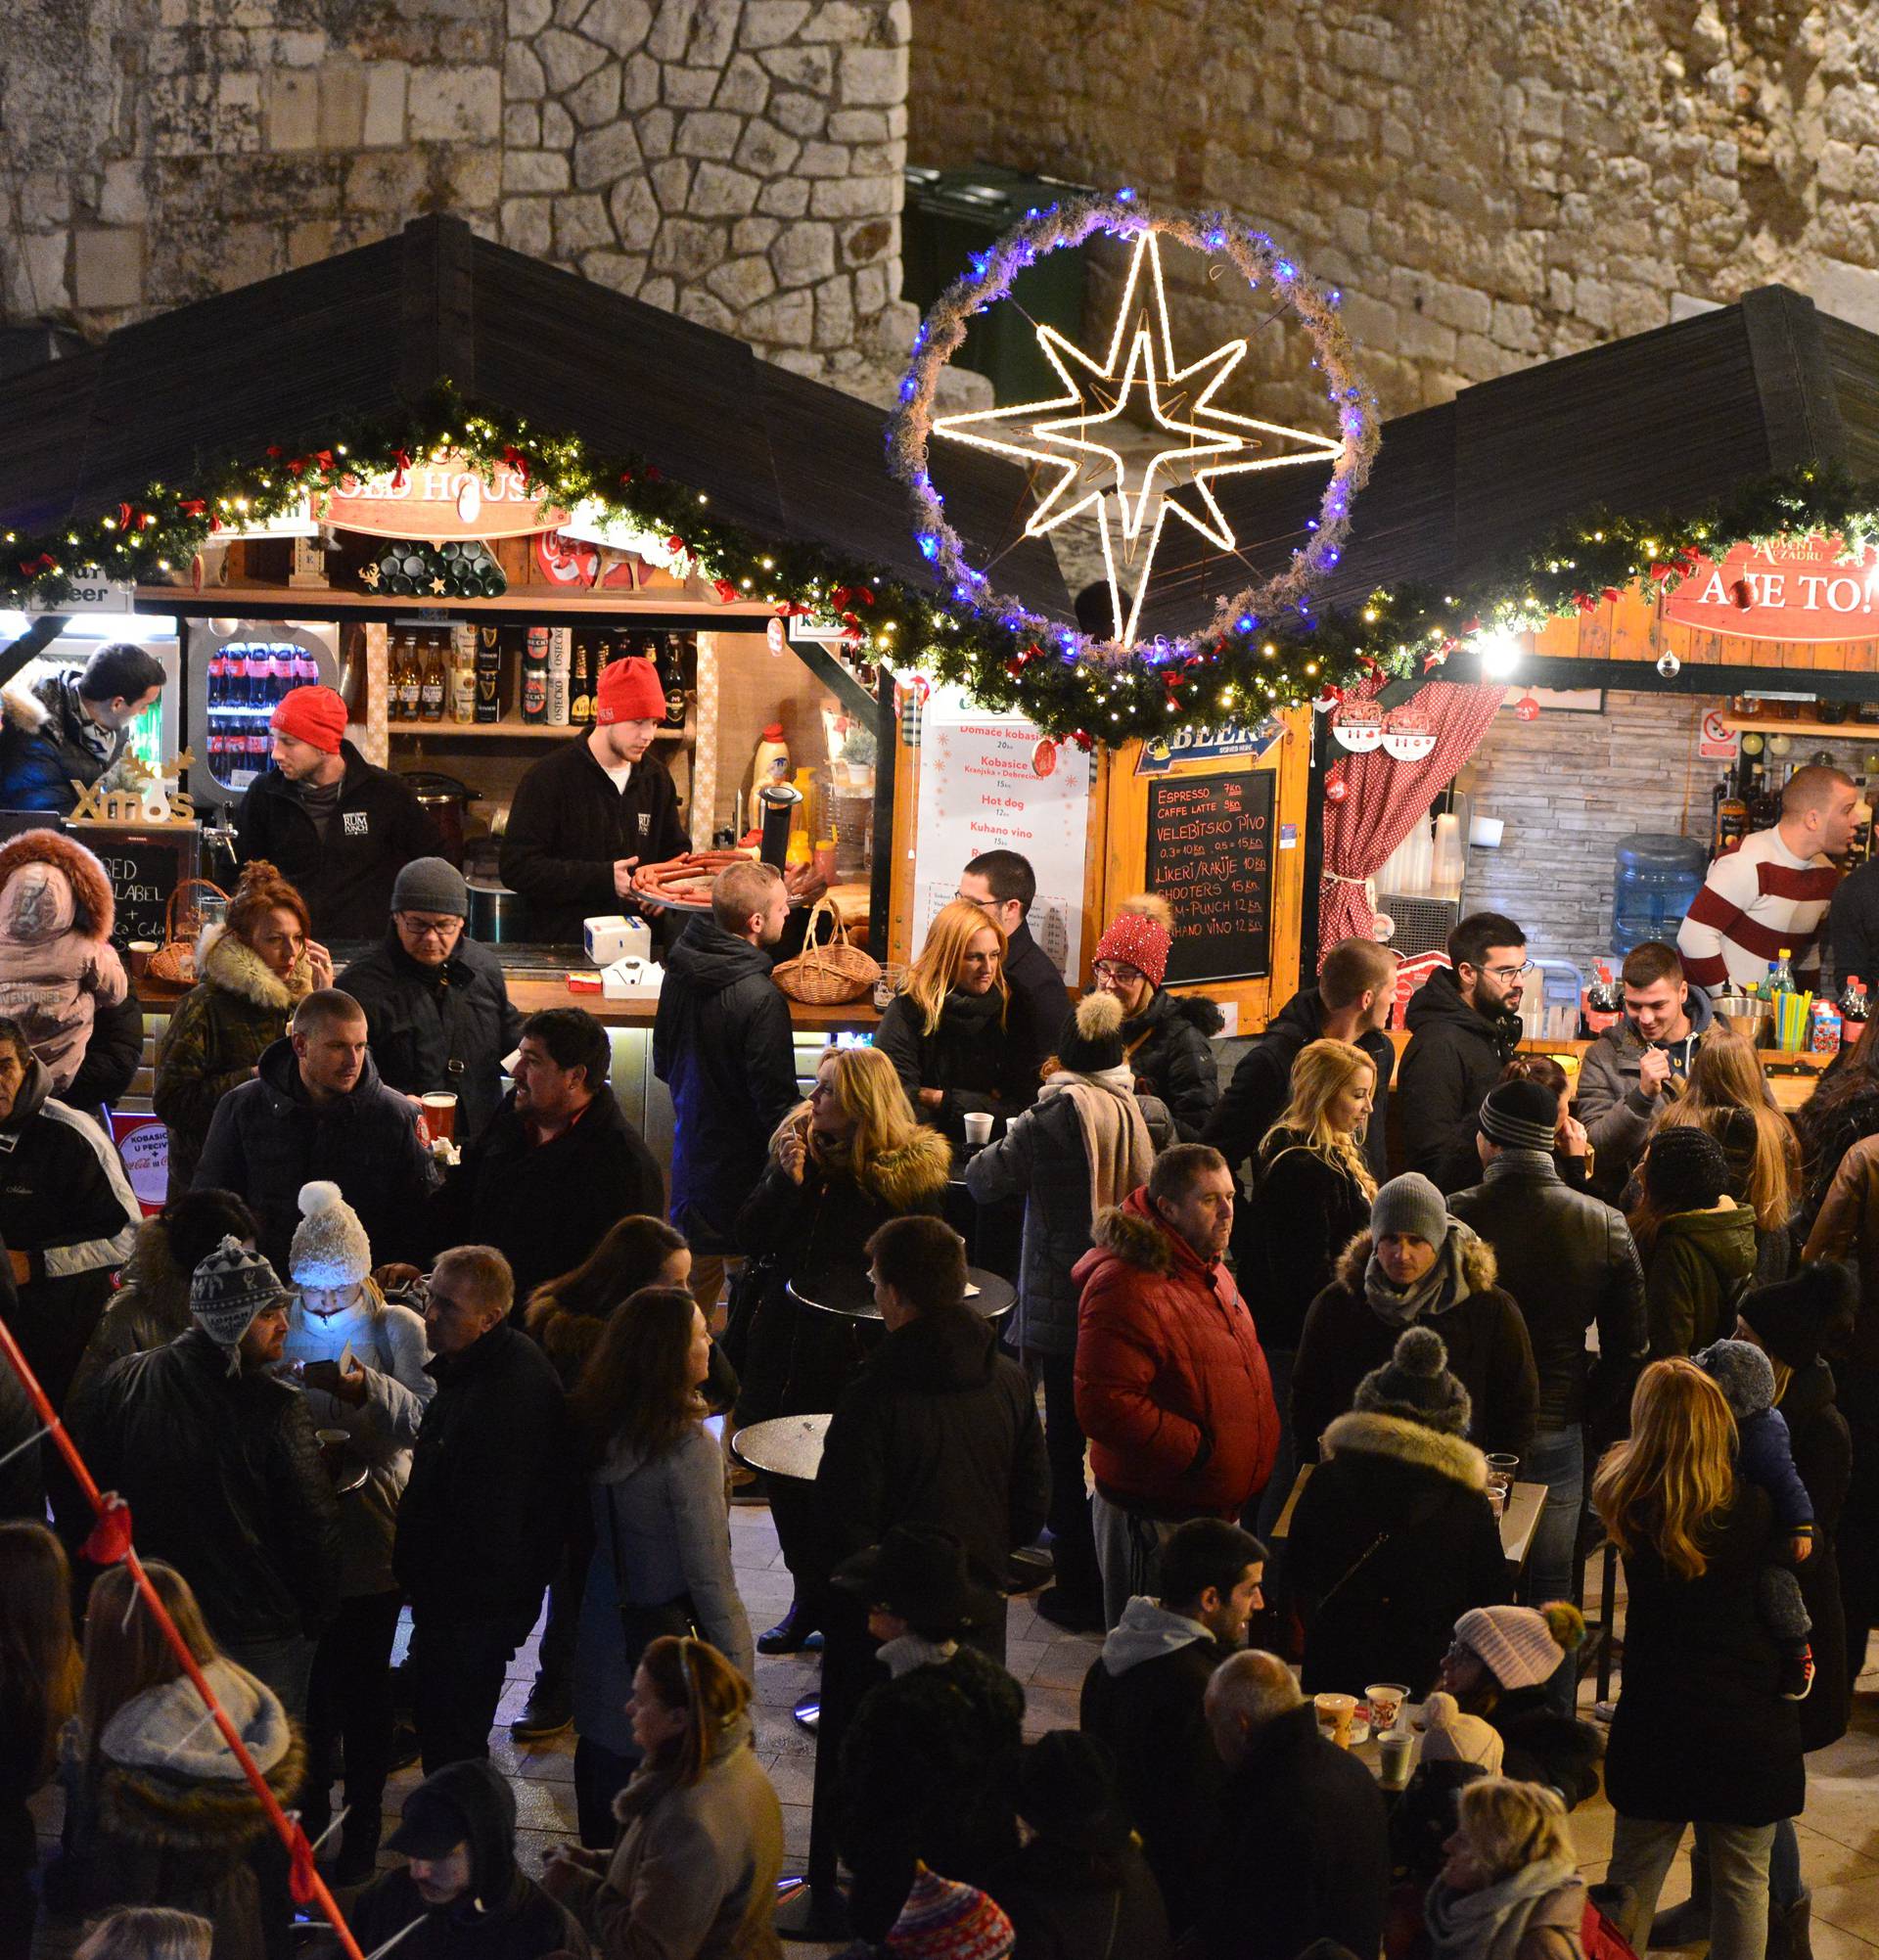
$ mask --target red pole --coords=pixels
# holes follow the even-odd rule
[[[149,1578],[133,1545],[126,1541],[121,1558],[176,1659],[202,1698],[212,1720],[260,1801],[269,1824],[289,1851],[297,1881],[305,1885],[308,1898],[323,1910],[348,1960],[365,1958],[311,1856],[311,1848],[298,1821],[287,1815],[213,1692]],[[100,1492],[75,1444],[24,1358],[11,1330],[0,1320],[0,1351],[15,1372],[102,1526],[115,1514],[113,1501]],[[128,1515],[128,1508],[117,1498],[115,1509]]]

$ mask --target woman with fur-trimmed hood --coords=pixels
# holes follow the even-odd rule
[[[0,1013],[18,1020],[47,1071],[51,1093],[62,1096],[79,1072],[100,1012],[122,1007],[129,994],[128,979],[111,938],[115,905],[109,875],[94,853],[57,830],[31,830],[0,846]]]
[[[75,1951],[90,1919],[119,1905],[164,1905],[201,1914],[215,1925],[214,1960],[262,1960],[269,1948],[262,1898],[250,1858],[269,1827],[262,1804],[170,1648],[125,1566],[107,1570],[92,1591],[85,1645],[85,1672],[79,1709],[62,1738],[59,1775],[67,1793],[61,1849],[44,1876],[44,1915],[35,1937],[35,1960],[57,1960]],[[249,1753],[281,1804],[292,1803],[305,1768],[301,1741],[276,1695],[251,1673],[218,1655],[189,1584],[169,1566],[151,1560],[144,1570]]]
[[[1430,1179],[1411,1171],[1381,1186],[1372,1202],[1369,1231],[1352,1240],[1338,1264],[1334,1281],[1311,1301],[1301,1336],[1292,1388],[1294,1430],[1300,1461],[1316,1461],[1327,1426],[1350,1409],[1360,1380],[1390,1360],[1399,1333],[1412,1324],[1429,1324],[1443,1336],[1448,1366],[1466,1389],[1474,1411],[1469,1436],[1483,1451],[1528,1455],[1538,1400],[1537,1376],[1528,1332],[1514,1299],[1495,1284],[1497,1269],[1492,1248],[1447,1211],[1445,1200]]]
[[[312,939],[310,914],[301,894],[263,859],[245,866],[223,924],[206,927],[197,947],[198,985],[178,1002],[159,1048],[153,1106],[167,1127],[170,1193],[189,1189],[217,1104],[227,1092],[252,1076],[263,1050],[285,1035],[294,1008],[309,991],[334,985],[331,960],[324,947]]]
[[[1448,1370],[1445,1345],[1432,1327],[1410,1326],[1398,1335],[1390,1361],[1361,1378],[1352,1411],[1335,1419],[1322,1435],[1323,1458],[1299,1498],[1287,1545],[1287,1570],[1299,1602],[1306,1632],[1302,1684],[1306,1692],[1360,1689],[1370,1681],[1402,1681],[1416,1700],[1428,1693],[1461,1614],[1506,1601],[1510,1590],[1497,1522],[1487,1498],[1487,1463],[1483,1452],[1465,1439],[1472,1411],[1468,1389]]]

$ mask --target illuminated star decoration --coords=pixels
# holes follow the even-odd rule
[[[1214,405],[1214,398],[1247,356],[1248,341],[1237,338],[1182,367],[1174,356],[1157,235],[1146,230],[1137,237],[1106,357],[1099,363],[1048,325],[1036,326],[1038,346],[1062,383],[1064,392],[1047,400],[934,418],[933,433],[1058,473],[1025,524],[1025,536],[1041,536],[1074,517],[1093,511],[1099,524],[1116,643],[1132,646],[1163,529],[1171,513],[1224,554],[1237,542],[1214,491],[1214,481],[1226,476],[1341,460],[1342,440],[1230,413]],[[1094,434],[1126,417],[1136,399],[1169,442],[1133,462]],[[1258,456],[1256,434],[1281,437],[1300,446],[1296,453]],[[1118,559],[1133,572],[1132,588],[1124,590]],[[1094,485],[1074,495],[1093,462]],[[1191,491],[1201,508],[1178,501],[1182,491]],[[1147,297],[1142,296],[1144,263],[1149,273]],[[983,433],[1015,425],[1012,434]]]

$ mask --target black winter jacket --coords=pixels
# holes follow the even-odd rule
[[[115,1108],[126,1094],[142,1062],[145,1037],[143,1005],[133,988],[120,1003],[110,1004],[97,997],[94,1002],[94,1020],[81,1064],[61,1098],[70,1108],[92,1117],[100,1107]]]
[[[1236,1217],[1236,1275],[1267,1350],[1297,1350],[1309,1304],[1331,1281],[1344,1249],[1369,1224],[1370,1200],[1347,1168],[1293,1130],[1271,1131],[1259,1157],[1253,1195]]]
[[[1739,1482],[1734,1505],[1706,1526],[1703,1538],[1709,1568],[1694,1580],[1675,1576],[1647,1546],[1623,1559],[1627,1597],[1624,1688],[1610,1730],[1606,1762],[1606,1794],[1616,1813],[1631,1818],[1761,1826],[1801,1814],[1806,1795],[1798,1707],[1779,1696],[1780,1657],[1755,1606],[1761,1569],[1782,1549],[1767,1497],[1758,1486]],[[1691,1707],[1727,1709],[1726,1722],[1691,1722]]]
[[[0,1296],[0,1309],[46,1392],[60,1406],[112,1292],[113,1274],[133,1252],[142,1215],[114,1147],[96,1122],[48,1097],[45,1066],[35,1058],[25,1074],[9,1115],[0,1124],[0,1244],[28,1259],[28,1278]]]
[[[116,1362],[85,1399],[76,1419],[81,1447],[101,1488],[119,1491],[133,1509],[139,1552],[173,1563],[197,1594],[212,1633],[223,1644],[317,1634],[339,1604],[339,1510],[302,1394],[266,1372],[229,1374],[229,1352],[197,1327],[164,1345]]]
[[[1220,1150],[1238,1175],[1242,1163],[1249,1164],[1249,1191],[1257,1180],[1259,1148],[1289,1103],[1291,1068],[1304,1047],[1323,1036],[1326,1011],[1318,987],[1297,992],[1241,1057],[1201,1139]],[[1386,1033],[1372,1029],[1354,1043],[1370,1058],[1376,1072],[1373,1111],[1363,1148],[1372,1172],[1379,1185],[1388,1179],[1387,1131],[1388,1099],[1396,1059],[1396,1048]]]
[[[530,938],[547,943],[579,943],[585,917],[622,911],[612,869],[616,861],[634,857],[649,865],[685,853],[691,845],[679,819],[675,788],[665,766],[649,752],[631,770],[625,789],[619,791],[583,737],[567,741],[529,768],[517,786],[500,854],[502,878],[527,901]]]
[[[1537,1403],[1537,1382],[1531,1342],[1515,1301],[1495,1284],[1497,1265],[1492,1248],[1479,1241],[1468,1249],[1465,1273],[1474,1291],[1444,1313],[1423,1321],[1441,1335],[1448,1350],[1447,1366],[1468,1390],[1474,1407],[1470,1437],[1484,1451],[1528,1455]],[[1363,1291],[1372,1239],[1367,1231],[1352,1243],[1338,1263],[1337,1275],[1307,1311],[1295,1369],[1292,1407],[1300,1461],[1316,1461],[1319,1438],[1333,1419],[1351,1409],[1361,1377],[1390,1360],[1401,1328],[1386,1323],[1371,1307]]]
[[[569,1428],[566,1398],[553,1366],[535,1344],[517,1328],[503,1323],[455,1355],[435,1357],[426,1366],[438,1388],[424,1412],[398,1515],[393,1559],[397,1579],[417,1612],[441,1618],[512,1619],[526,1635],[559,1557],[580,1480]]]
[[[434,822],[399,776],[366,762],[349,742],[341,743],[344,765],[340,803],[322,840],[296,788],[273,766],[255,778],[245,794],[236,815],[238,859],[245,865],[257,858],[271,862],[307,901],[317,938],[371,940],[386,929],[395,874],[406,862],[439,851],[439,837]]]
[[[372,1055],[386,1084],[407,1094],[449,1090],[459,1095],[454,1138],[461,1144],[475,1137],[490,1120],[501,1099],[501,1063],[521,1039],[522,1017],[509,1000],[499,960],[489,949],[464,934],[442,966],[429,967],[409,957],[392,927],[380,946],[348,966],[335,983],[357,1000],[366,1013]]]
[[[534,1288],[582,1262],[617,1220],[629,1215],[665,1215],[663,1174],[644,1141],[623,1114],[610,1084],[604,1083],[578,1119],[548,1142],[536,1143],[510,1091],[483,1131],[472,1141],[432,1205],[425,1229],[432,1253],[465,1243],[491,1243],[506,1255],[516,1275],[513,1316],[518,1322]]]
[[[1092,1956],[1129,1956],[1129,1960],[1171,1960],[1173,1946],[1162,1892],[1142,1852],[1131,1845],[1113,1857],[1101,1858],[1076,1850],[1059,1841],[1039,1838],[1028,1845],[994,1880],[990,1892],[1012,1922],[1017,1937],[1012,1952],[1026,1960],[1092,1960]]]
[[[1316,1940],[1326,1939],[1366,1960],[1380,1949],[1390,1867],[1386,1806],[1377,1783],[1359,1759],[1319,1736],[1314,1709],[1308,1704],[1287,1711],[1256,1731],[1253,1750],[1228,1779],[1223,1800],[1222,1839],[1205,1929],[1204,1950],[1209,1960],[1295,1960]]]
[[[43,1428],[21,1381],[12,1367],[0,1367],[0,1521],[26,1520],[37,1523],[46,1518],[45,1498],[40,1450],[29,1445]],[[11,1327],[15,1324],[15,1291],[8,1261],[0,1250],[0,1319]],[[0,1800],[4,1799],[4,1781],[0,1778]]]
[[[788,1001],[772,981],[772,956],[703,916],[692,919],[666,958],[653,1034],[653,1069],[671,1091],[675,1115],[671,1202],[672,1220],[700,1252],[727,1251],[739,1209],[763,1172],[768,1143],[776,1127],[800,1099]]]
[[[1851,1677],[1847,1663],[1847,1617],[1842,1603],[1838,1537],[1852,1474],[1853,1448],[1848,1424],[1835,1403],[1836,1388],[1833,1371],[1818,1357],[1793,1375],[1777,1406],[1789,1428],[1793,1462],[1813,1508],[1813,1550],[1795,1572],[1804,1603],[1813,1623],[1810,1639],[1816,1667],[1814,1684],[1799,1714],[1803,1748],[1810,1752],[1829,1746],[1847,1732],[1851,1711]]]
[[[1226,1774],[1204,1713],[1204,1694],[1214,1670],[1229,1655],[1194,1622],[1182,1627],[1173,1615],[1133,1600],[1085,1676],[1079,1702],[1079,1727],[1107,1747],[1116,1760],[1119,1792],[1162,1889],[1170,1923],[1178,1935],[1198,1921],[1209,1893]],[[1157,1625],[1137,1632],[1130,1621],[1151,1617]],[[1133,1659],[1135,1652],[1156,1649],[1148,1659]]]
[[[72,782],[93,786],[120,761],[128,742],[128,730],[119,730],[99,744],[86,740],[87,733],[102,734],[79,707],[75,672],[47,674],[29,688],[9,688],[0,699],[0,808],[70,814],[76,803]]]
[[[974,1578],[1000,1593],[1011,1551],[1033,1540],[1046,1520],[1050,1475],[1032,1390],[1022,1367],[999,1351],[996,1333],[969,1304],[924,1314],[887,1336],[843,1393],[830,1424],[815,1486],[840,1559],[876,1544],[895,1523],[944,1526],[962,1542]]]
[[[1879,983],[1879,870],[1870,863],[1856,868],[1836,888],[1828,911],[1827,936],[1831,944],[1834,976],[1839,986],[1855,976],[1870,988]]]
[[[1418,1701],[1429,1691],[1461,1613],[1507,1601],[1511,1590],[1496,1521],[1487,1499],[1485,1454],[1471,1443],[1399,1417],[1355,1411],[1333,1422],[1323,1437],[1324,1455],[1298,1499],[1287,1546],[1287,1573],[1297,1594],[1306,1633],[1301,1682],[1306,1693],[1334,1690],[1339,1682],[1402,1681]]]
[[[331,1103],[315,1104],[305,1092],[290,1036],[271,1044],[261,1055],[256,1077],[227,1092],[217,1107],[193,1178],[192,1189],[228,1189],[245,1199],[260,1224],[257,1246],[285,1281],[292,1238],[299,1221],[298,1193],[309,1180],[332,1180],[360,1217],[378,1264],[413,1256],[421,1245],[424,1208],[435,1182],[431,1160],[417,1134],[417,1109],[382,1082],[369,1053],[354,1089]]]
[[[1522,1037],[1518,1016],[1488,1019],[1461,997],[1452,969],[1441,968],[1411,996],[1404,1016],[1411,1037],[1402,1057],[1398,1086],[1405,1169],[1423,1172],[1444,1193],[1473,1184],[1479,1177],[1480,1161],[1475,1142],[1479,1108]]]
[[[1008,1118],[1035,1101],[1039,1083],[1023,1077],[1023,1058],[1009,1023],[1009,1008],[995,988],[979,996],[955,987],[946,997],[938,1027],[930,1034],[923,1031],[924,1013],[909,994],[896,994],[881,1017],[872,1044],[893,1061],[910,1105],[922,1121],[941,1130],[956,1147],[964,1145],[963,1116],[971,1112]],[[922,1087],[943,1091],[943,1102],[935,1110],[918,1100]]]
[[[1075,1265],[1093,1246],[1093,1225],[1089,1162],[1076,1106],[1070,1094],[1048,1094],[1012,1120],[1003,1136],[973,1155],[966,1168],[966,1187],[981,1206],[1018,1196],[1025,1200],[1017,1308],[1005,1338],[1020,1352],[1075,1354],[1080,1289],[1072,1276]],[[1169,1112],[1151,1097],[1135,1098],[1155,1152],[1172,1141]]]
[[[1601,1735],[1591,1724],[1559,1712],[1550,1702],[1547,1686],[1543,1684],[1500,1693],[1484,1717],[1503,1740],[1503,1774],[1517,1781],[1534,1782],[1557,1788],[1570,1810],[1596,1794],[1599,1786],[1598,1766],[1604,1751]]]
[[[1154,1096],[1168,1106],[1179,1141],[1199,1141],[1219,1098],[1217,1066],[1211,1039],[1222,1029],[1225,1021],[1217,1003],[1203,995],[1177,995],[1158,986],[1140,1014],[1123,1022],[1122,1031],[1128,1063],[1135,1072],[1137,1092]]]
[[[1588,1372],[1584,1334],[1596,1322],[1601,1364],[1616,1372],[1644,1355],[1647,1347],[1642,1271],[1623,1213],[1564,1184],[1550,1155],[1511,1150],[1488,1166],[1483,1183],[1453,1195],[1448,1208],[1495,1250],[1498,1283],[1516,1301],[1530,1337],[1538,1383],[1537,1429],[1578,1428],[1584,1417]]]
[[[1062,975],[1031,934],[1028,923],[1021,923],[1008,940],[1002,972],[1010,994],[1007,1021],[1014,1056],[1014,1074],[1035,1095],[1045,1062],[1057,1052],[1059,1036],[1071,1008],[1071,997]]]

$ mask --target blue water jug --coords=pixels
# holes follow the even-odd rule
[[[1703,840],[1661,834],[1636,834],[1621,839],[1615,848],[1615,883],[1611,950],[1621,959],[1641,942],[1652,940],[1674,944],[1677,929],[1703,884],[1708,864],[1708,849]]]

